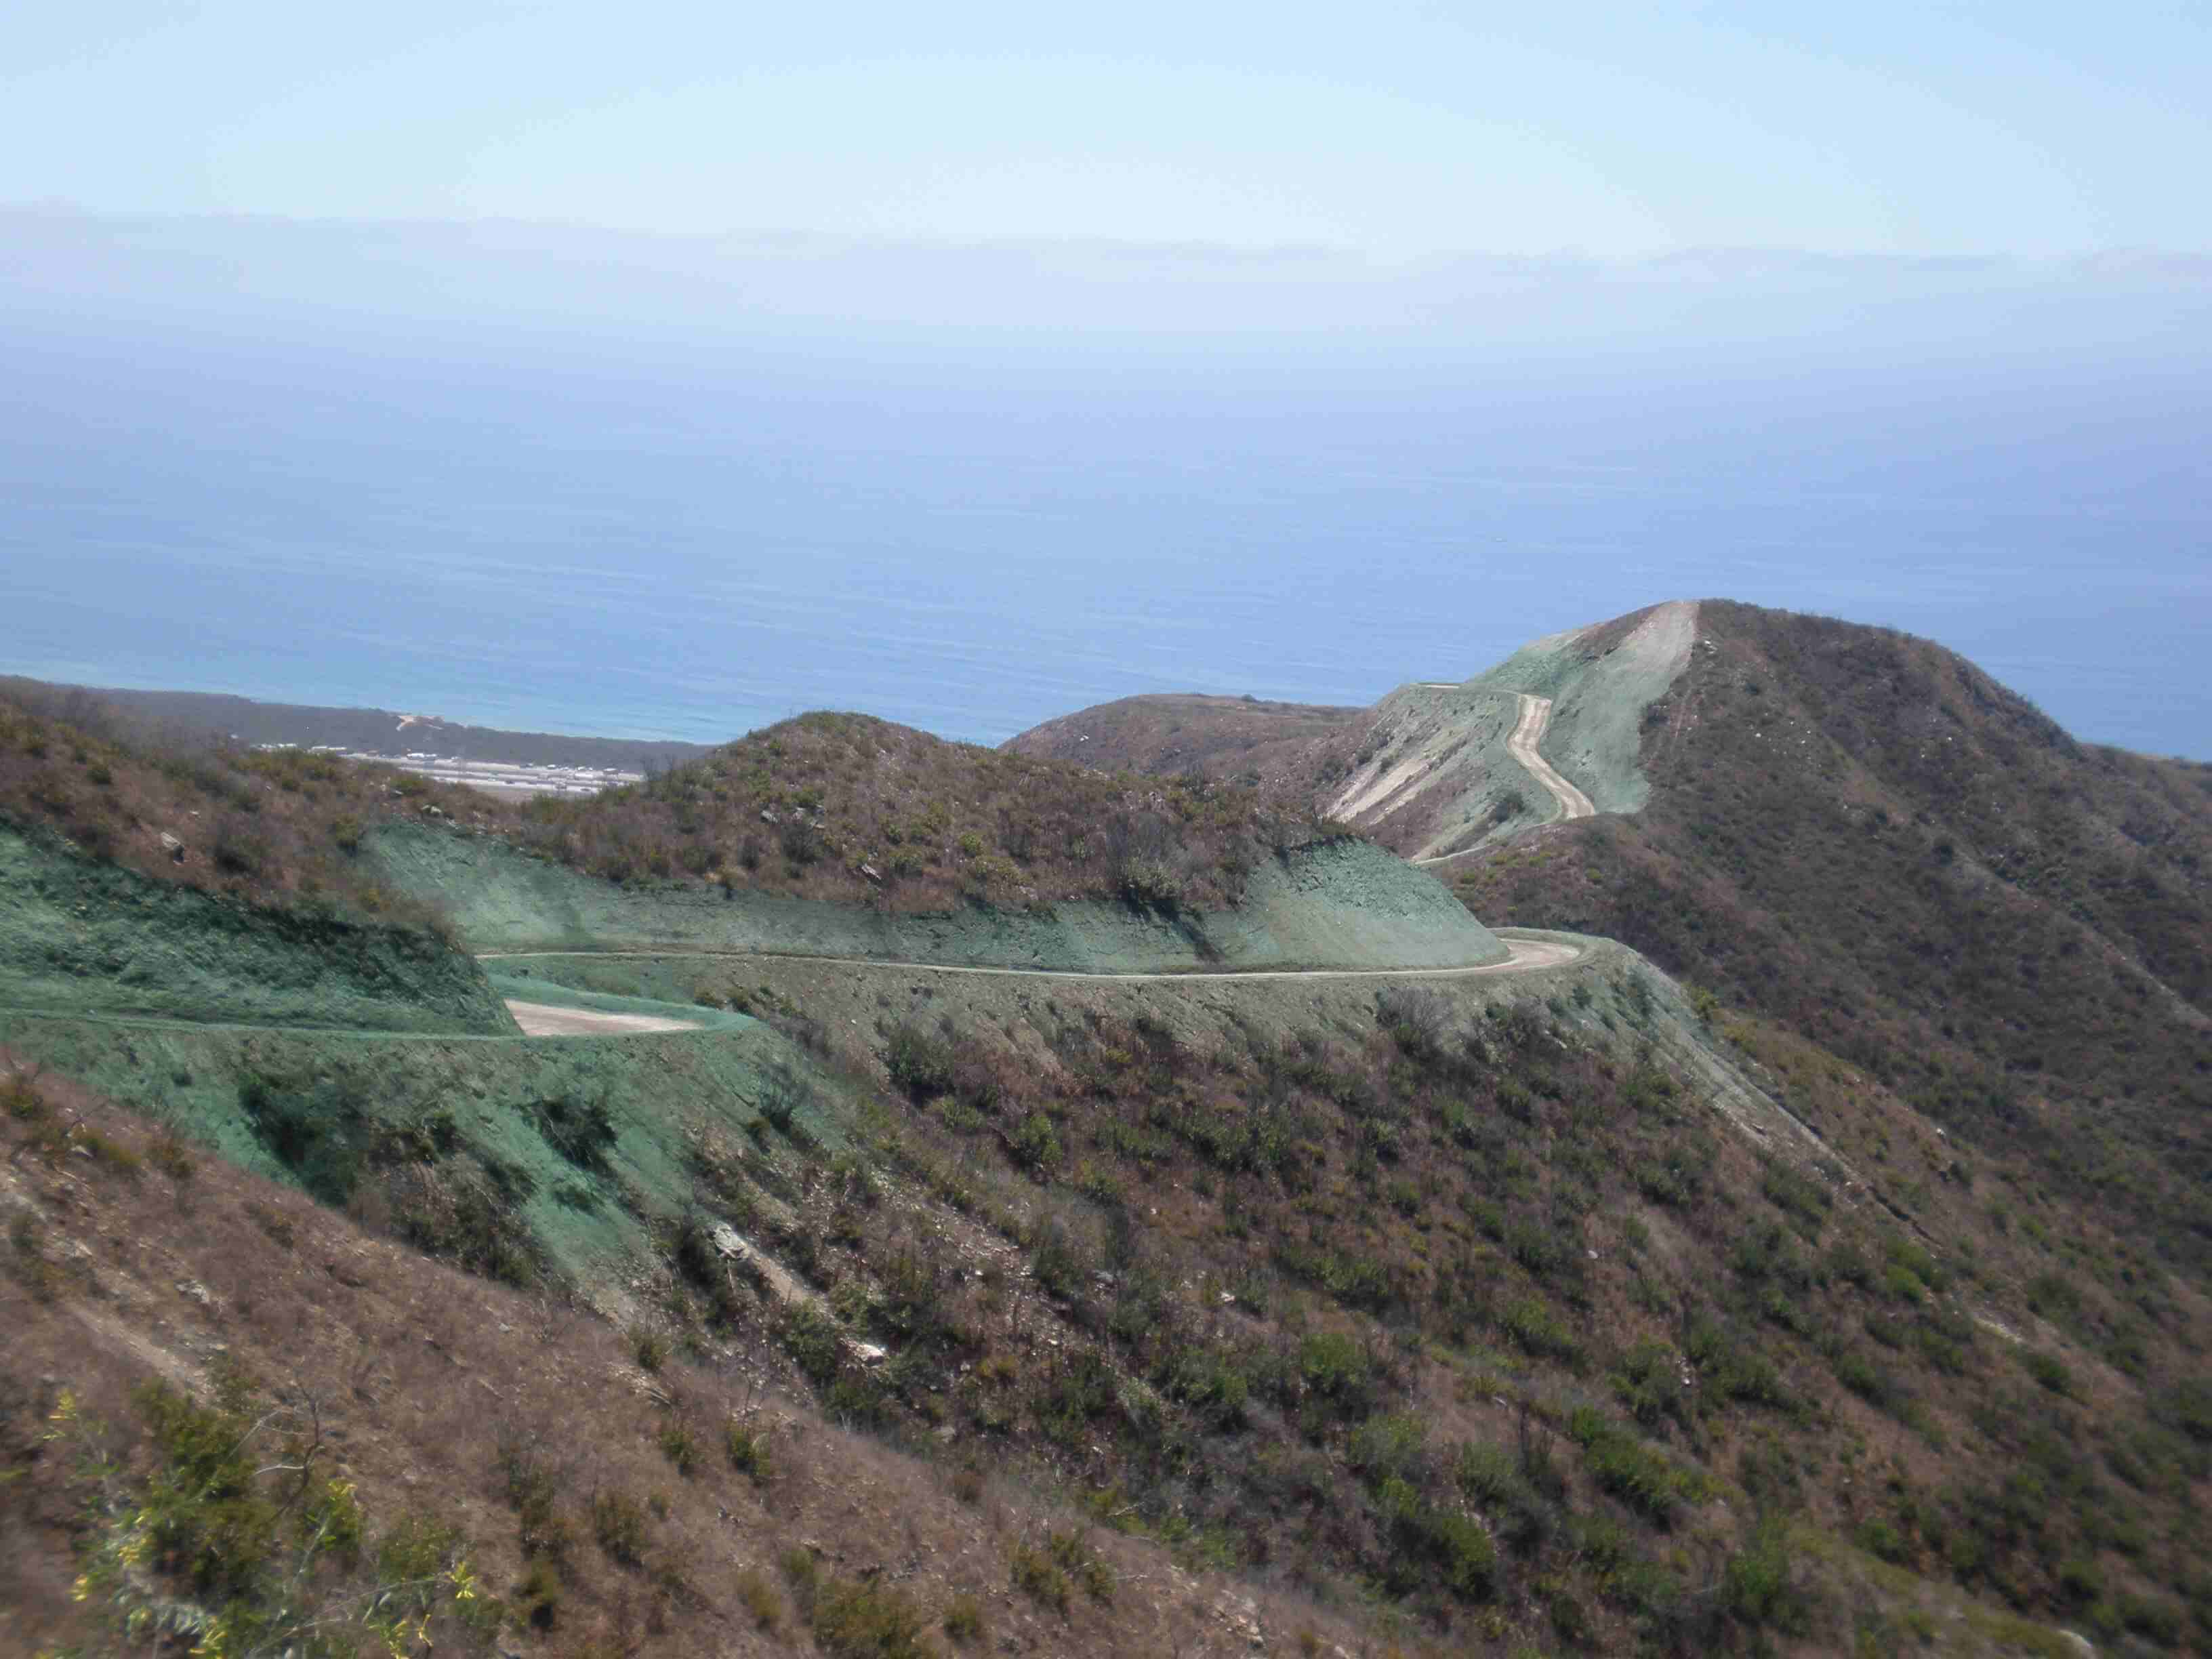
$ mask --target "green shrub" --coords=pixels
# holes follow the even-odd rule
[[[924,1659],[933,1651],[924,1634],[927,1622],[920,1607],[900,1589],[886,1582],[833,1579],[815,1588],[808,1620],[817,1646],[831,1659]]]
[[[780,1627],[782,1613],[781,1601],[768,1576],[755,1566],[741,1570],[735,1581],[738,1597],[750,1615],[757,1630],[770,1635],[775,1634]]]
[[[842,1365],[843,1352],[842,1336],[832,1316],[810,1300],[789,1304],[780,1321],[777,1334],[783,1346],[810,1380],[818,1387],[825,1387],[836,1377]]]
[[[680,1475],[687,1479],[695,1474],[701,1461],[701,1451],[696,1437],[688,1425],[678,1421],[664,1425],[656,1437],[662,1453]]]
[[[981,1605],[978,1598],[970,1594],[963,1594],[955,1597],[947,1606],[942,1622],[945,1634],[960,1645],[966,1645],[981,1640],[984,1635],[985,1625]]]
[[[910,1023],[902,1023],[890,1032],[885,1054],[886,1069],[893,1083],[918,1102],[952,1091],[954,1082],[951,1046],[933,1037]]]
[[[732,1468],[744,1474],[756,1486],[766,1485],[774,1473],[767,1433],[732,1417],[725,1428],[725,1450]]]
[[[1500,1504],[1522,1490],[1523,1485],[1515,1454],[1506,1448],[1488,1442],[1468,1442],[1462,1445],[1453,1464],[1452,1475],[1460,1490],[1471,1501],[1490,1506]]]
[[[1598,1486],[1660,1527],[1670,1524],[1678,1503],[1703,1496],[1703,1483],[1694,1472],[1680,1467],[1637,1439],[1630,1430],[1607,1419],[1593,1407],[1578,1407],[1570,1415],[1568,1436],[1583,1449],[1587,1468]]]
[[[627,1493],[617,1490],[602,1490],[592,1496],[591,1509],[593,1534],[602,1550],[612,1559],[623,1565],[635,1567],[643,1564],[649,1534],[645,1508]]]
[[[1499,1316],[1500,1326],[1525,1350],[1534,1356],[1553,1358],[1571,1365],[1579,1366],[1583,1357],[1580,1345],[1555,1311],[1538,1297],[1524,1297],[1509,1304]]]
[[[1371,1370],[1366,1353],[1352,1338],[1338,1331],[1310,1334],[1301,1340],[1297,1353],[1297,1374],[1307,1390],[1346,1407],[1364,1402]]]
[[[1792,1564],[1783,1525],[1766,1522],[1755,1528],[1749,1540],[1726,1562],[1722,1576],[1721,1602],[1728,1614],[1740,1623],[1751,1627],[1778,1626],[1787,1628],[1795,1624],[1799,1600],[1792,1582]]]
[[[514,1595],[516,1609],[523,1622],[541,1634],[557,1628],[565,1586],[558,1569],[550,1559],[544,1556],[532,1556],[527,1560],[523,1578],[517,1584]]]
[[[1070,1587],[1066,1577],[1049,1550],[1038,1548],[1024,1539],[1015,1541],[1009,1558],[1012,1586],[1041,1604],[1066,1614],[1070,1601]]]
[[[2072,1380],[2068,1368],[2055,1356],[2033,1349],[2020,1350],[2021,1362],[2030,1376],[2039,1386],[2051,1393],[2063,1396],[2071,1395]]]
[[[1033,1111],[1026,1115],[1007,1139],[1008,1151],[1018,1164],[1033,1171],[1054,1169],[1062,1161],[1064,1152],[1056,1127],[1049,1115],[1041,1111]]]
[[[632,1356],[641,1369],[648,1372],[658,1372],[668,1358],[671,1350],[669,1340],[663,1334],[649,1327],[641,1324],[631,1327],[628,1334]]]
[[[97,1165],[135,1184],[143,1176],[145,1160],[136,1150],[88,1127],[80,1127],[75,1144],[88,1153]]]
[[[1425,1446],[1424,1431],[1419,1419],[1412,1413],[1394,1413],[1370,1419],[1352,1434],[1346,1448],[1347,1460],[1355,1472],[1371,1485],[1409,1475],[1422,1460]]]

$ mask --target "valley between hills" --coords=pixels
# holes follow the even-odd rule
[[[1968,663],[1904,635],[1709,600],[1550,635],[1466,683],[1407,684],[1368,710],[1148,697],[1064,716],[989,751],[853,714],[803,715],[596,797],[516,801],[331,755],[191,738],[163,711],[15,682],[0,699],[1,1172],[0,1650],[311,1653],[2159,1653],[2209,1646],[2211,1101],[2212,769],[2081,745]]]

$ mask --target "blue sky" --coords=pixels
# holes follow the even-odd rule
[[[1679,247],[1756,246],[1899,254],[1969,250],[2057,257],[2115,247],[2211,248],[2212,11],[2201,4],[1905,3],[1729,5],[1152,3],[1078,9],[1035,5],[568,3],[103,3],[16,7],[0,44],[0,203],[56,202],[107,212],[258,214],[343,219],[519,219],[677,232],[788,230],[927,240],[1054,237],[1328,246],[1395,258],[1455,250],[1639,255]]]

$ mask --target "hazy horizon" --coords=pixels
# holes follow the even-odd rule
[[[718,739],[801,708],[847,705],[987,741],[1095,700],[1160,689],[1364,703],[1403,679],[1474,673],[1533,636],[1674,597],[1722,595],[1906,629],[1964,652],[2088,739],[2212,756],[2212,198],[2197,185],[2212,158],[2212,19],[2167,8],[2089,13],[2060,4],[1496,8],[1135,5],[1097,16],[998,3],[742,14],[689,0],[456,8],[414,0],[341,14],[244,0],[184,9],[134,3],[27,15],[1,69],[0,586],[14,671],[320,703],[406,703],[488,724]]]
[[[884,302],[876,323],[858,322],[811,254],[719,252],[707,267],[640,258],[671,241],[562,228],[395,236],[391,228],[0,213],[0,343],[15,394],[0,419],[11,672],[301,702],[407,706],[487,725],[714,741],[807,707],[852,707],[986,742],[1093,701],[1164,689],[1363,703],[1406,679],[1474,674],[1530,637],[1676,597],[1731,597],[1906,629],[1964,652],[2088,739],[2211,757],[2212,697],[2197,657],[2212,616],[2211,413],[2212,292],[2192,262],[1844,261],[1778,256],[1522,264],[1516,287],[1488,264],[1448,319],[1407,298],[1440,291],[1437,268],[1285,287],[1217,260],[1213,289],[1176,289],[1185,325],[1073,324],[1107,313],[1083,257],[1043,270],[1001,250],[847,249],[843,280]],[[1006,323],[945,316],[983,275]],[[732,269],[750,281],[746,307],[712,303]],[[1158,313],[1155,285],[1132,278],[1132,301]]]

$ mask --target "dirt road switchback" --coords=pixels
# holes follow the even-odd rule
[[[1568,820],[1595,816],[1595,808],[1589,797],[1558,773],[1541,756],[1538,747],[1548,725],[1553,705],[1550,698],[1520,692],[1521,715],[1516,729],[1507,740],[1507,748],[1514,758],[1547,788],[1559,805],[1560,818]]]

